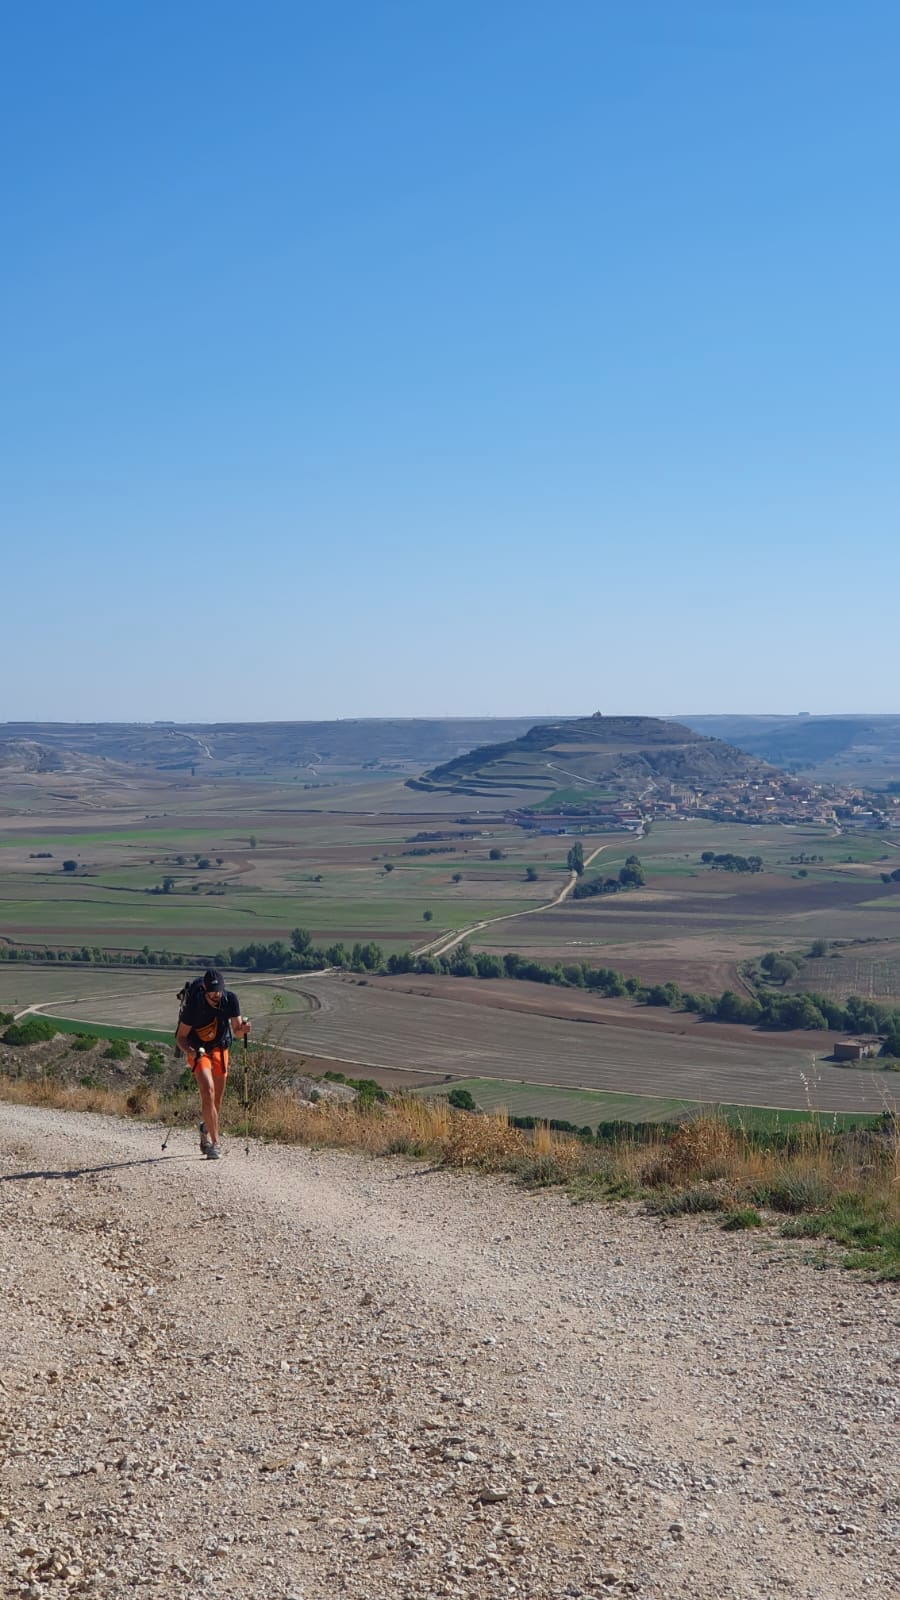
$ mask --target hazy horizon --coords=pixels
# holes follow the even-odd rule
[[[91,716],[0,717],[0,727],[122,725],[146,726],[165,725],[204,726],[288,724],[297,723],[382,721],[475,721],[544,720],[549,722],[585,719],[594,714],[586,711],[564,711],[544,712],[503,710],[496,712],[471,711],[404,713],[383,712],[367,714],[317,715],[201,718],[182,715],[178,717],[152,716],[113,717]],[[866,710],[817,712],[739,711],[732,710],[672,712],[631,710],[603,712],[604,717],[643,717],[688,724],[692,719],[738,717],[766,719],[775,718],[792,718],[800,720],[890,718],[900,716],[900,711],[876,712]]]

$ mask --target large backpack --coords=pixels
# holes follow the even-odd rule
[[[189,1002],[202,991],[203,985],[202,977],[187,982],[177,994],[179,1005],[178,1025],[176,1026],[176,1055],[182,1054],[177,1041],[177,1028],[181,1023]],[[193,1030],[202,1044],[207,1045],[214,1044],[220,1029],[222,1018],[216,1017],[213,1021],[199,1028],[194,1026]],[[226,1017],[221,1047],[227,1049],[232,1044],[233,1036],[229,1021]]]

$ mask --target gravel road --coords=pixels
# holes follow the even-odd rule
[[[574,1207],[560,1194],[527,1195],[497,1181],[342,1153],[229,1145],[222,1163],[202,1163],[188,1134],[177,1131],[163,1157],[159,1129],[106,1119],[0,1105],[0,1578],[5,1596],[149,1596],[212,1600],[424,1600],[433,1596],[542,1600],[627,1594],[662,1600],[893,1597],[898,1588],[897,1290],[806,1264],[801,1245],[750,1235],[723,1236],[707,1219],[664,1223],[622,1208]]]

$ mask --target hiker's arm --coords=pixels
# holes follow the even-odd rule
[[[190,1059],[195,1054],[198,1047],[198,1043],[192,1027],[186,1023],[179,1023],[176,1035],[176,1043],[186,1058]]]
[[[248,1019],[242,1017],[238,999],[233,993],[229,992],[228,1002],[229,1020],[234,1037],[245,1037],[249,1033],[251,1024]]]

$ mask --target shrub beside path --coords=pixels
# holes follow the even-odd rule
[[[220,1165],[200,1162],[192,1138],[178,1130],[162,1157],[159,1128],[4,1104],[0,1109],[0,1287],[4,1359],[0,1385],[0,1571],[9,1595],[247,1600],[424,1600],[433,1596],[538,1600],[623,1593],[660,1600],[885,1598],[896,1591],[897,1523],[897,1289],[806,1264],[803,1244],[721,1234],[705,1218],[669,1223],[620,1207],[573,1207],[561,1193],[522,1194],[501,1180],[337,1152],[230,1144]]]

